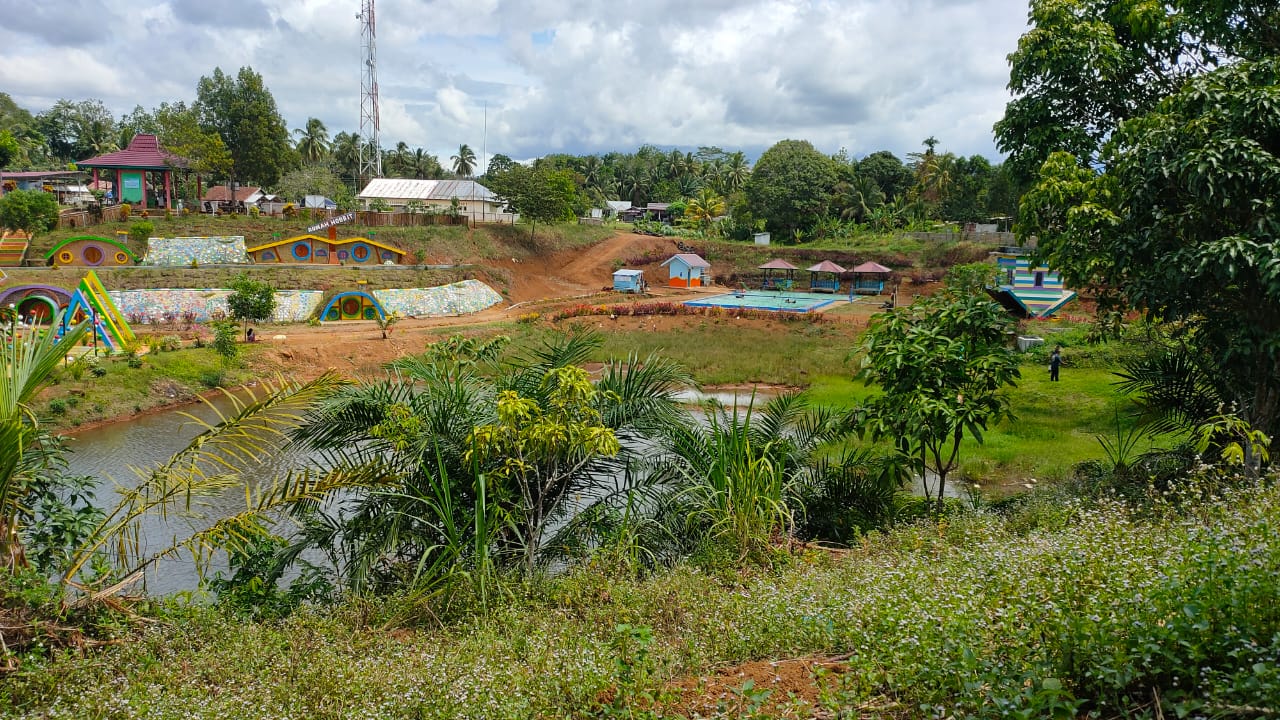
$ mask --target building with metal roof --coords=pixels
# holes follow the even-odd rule
[[[370,181],[356,198],[366,203],[379,198],[396,211],[404,211],[410,203],[416,201],[428,212],[434,206],[437,212],[447,211],[451,207],[454,197],[458,200],[461,212],[476,220],[501,215],[503,204],[492,191],[474,180],[431,180],[388,178],[377,178]]]

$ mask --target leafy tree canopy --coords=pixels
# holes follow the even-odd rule
[[[243,67],[234,78],[217,67],[211,77],[202,77],[198,83],[195,107],[202,129],[218,135],[230,153],[233,164],[232,170],[239,180],[273,187],[285,170],[295,164],[295,154],[290,142],[290,134],[273,97],[265,85],[261,76],[249,67]]]
[[[32,235],[48,230],[56,225],[59,211],[56,201],[51,194],[36,190],[18,190],[7,193],[0,198],[0,228],[5,228],[24,231]]]
[[[753,216],[766,220],[766,226],[773,232],[788,236],[797,230],[806,230],[812,226],[826,209],[830,194],[837,181],[835,162],[818,151],[809,142],[798,140],[783,140],[768,149],[757,162],[746,185],[746,194]]]
[[[1104,308],[1138,307],[1155,320],[1179,322],[1186,331],[1185,343],[1212,361],[1214,379],[1221,397],[1233,400],[1244,417],[1271,436],[1280,431],[1280,193],[1280,57],[1241,62],[1196,77],[1146,115],[1121,124],[1099,155],[1104,173],[1081,167],[1078,159],[1064,152],[1052,154],[1042,168],[1040,183],[1022,198],[1019,232],[1038,235],[1041,254],[1074,286],[1097,288]]]
[[[227,303],[233,317],[244,322],[260,322],[269,319],[275,310],[275,288],[266,282],[254,280],[241,273],[231,284],[232,293],[227,297]]]
[[[583,204],[571,171],[552,169],[546,166],[531,168],[516,164],[504,173],[492,175],[489,188],[525,219],[531,222],[531,234],[537,222],[545,223],[572,220]]]
[[[327,163],[309,163],[289,171],[280,180],[277,186],[278,193],[289,200],[298,201],[310,194],[319,194],[336,200],[337,196],[342,194],[346,187]]]

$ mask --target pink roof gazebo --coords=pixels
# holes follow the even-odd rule
[[[825,260],[806,269],[811,274],[810,289],[816,291],[838,292],[840,283],[839,275],[845,273],[846,269],[829,260]],[[834,276],[828,280],[818,278],[819,273],[830,273]]]
[[[775,286],[787,285],[788,289],[793,280],[793,274],[798,268],[794,265],[782,259],[776,258],[764,264],[757,267],[765,271],[763,283],[762,285],[765,290]],[[773,278],[771,284],[771,276],[774,270],[779,271],[785,271],[786,277],[785,283],[779,278]]]
[[[172,184],[172,169],[188,167],[188,160],[161,149],[157,136],[153,134],[139,133],[134,136],[127,148],[77,162],[77,167],[82,170],[93,169],[93,183],[98,183],[100,169],[114,171],[116,199],[120,201],[136,198],[141,201],[143,209],[147,208],[147,172],[162,172],[165,191],[165,207],[171,207]]]
[[[853,269],[854,279],[850,289],[851,297],[853,293],[868,294],[883,294],[885,277],[892,273],[891,269],[874,262],[864,262]]]

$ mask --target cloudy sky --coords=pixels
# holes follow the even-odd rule
[[[807,139],[828,153],[844,147],[857,157],[884,148],[904,156],[932,134],[947,151],[996,157],[991,131],[1007,100],[1007,58],[1026,26],[1027,0],[377,0],[377,55],[384,147],[401,140],[448,158],[462,142],[481,152],[487,107],[487,151],[524,159],[552,152],[632,151],[642,143],[689,148],[712,144],[754,155],[783,138]],[[357,130],[361,58],[359,0],[172,0],[152,4],[117,0],[0,0],[0,88],[29,110],[42,111],[58,99],[100,98],[117,114],[169,100],[193,100],[197,81],[218,66],[233,70],[247,64],[262,74],[290,128],[301,127],[310,115],[322,119],[332,133]]]

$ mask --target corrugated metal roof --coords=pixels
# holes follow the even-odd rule
[[[477,182],[469,180],[433,180],[378,178],[370,181],[357,197],[363,199],[382,198],[380,199],[431,200],[448,202],[454,197],[464,200],[474,200],[495,201],[496,197],[490,190]]]
[[[695,254],[689,253],[677,253],[659,266],[665,266],[673,261],[678,259],[688,267],[695,268],[709,268],[710,264],[706,260]]]
[[[615,276],[638,276],[643,274],[643,270],[631,269],[619,269],[612,274]]]
[[[161,150],[157,137],[153,134],[141,134],[136,134],[126,149],[102,155],[75,163],[82,168],[121,168],[166,169],[173,167],[185,168],[188,164],[186,159]]]

